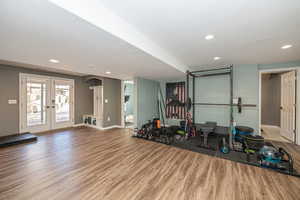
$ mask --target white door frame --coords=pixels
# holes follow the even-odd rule
[[[75,83],[73,79],[69,79],[51,76],[40,75],[24,73],[20,73],[19,76],[19,132],[21,133],[25,131],[26,132],[27,131],[25,127],[23,129],[22,123],[24,119],[23,118],[24,115],[22,107],[22,102],[24,102],[24,96],[22,93],[22,81],[24,78],[28,78],[45,79],[50,80],[49,87],[49,89],[53,95],[54,93],[54,86],[55,80],[60,81],[64,81],[69,82],[72,84],[73,88],[73,92],[70,94],[73,101],[71,103],[71,118],[69,122],[64,122],[55,124],[53,121],[53,116],[52,111],[50,111],[52,117],[49,119],[51,120],[50,125],[48,129],[49,130],[73,126],[75,123],[75,113],[74,115],[75,107]],[[37,132],[46,131],[47,130],[36,128],[38,129],[33,129],[33,133]]]
[[[125,82],[123,79],[121,82],[121,127],[124,128],[125,128],[125,124],[124,113],[125,115],[124,110],[125,109],[124,106],[125,95],[124,92]]]
[[[296,82],[296,134],[295,143],[299,145],[300,145],[300,78],[299,80],[300,74],[300,67],[291,67],[289,68],[283,68],[267,69],[263,69],[259,70],[259,95],[258,93],[259,99],[259,107],[258,105],[259,113],[259,135],[261,135],[261,89],[262,85],[261,80],[262,78],[262,74],[276,72],[282,71],[283,72],[294,70],[298,71],[297,72]]]
[[[74,125],[75,119],[74,120],[75,112],[75,90],[75,84],[73,79],[68,79],[56,77],[51,77],[52,87],[51,86],[52,90],[51,92],[55,95],[55,82],[57,81],[62,83],[63,84],[70,84],[72,88],[70,94],[71,99],[70,103],[71,105],[70,116],[70,120],[65,122],[56,122],[55,119],[56,115],[55,111],[52,116],[52,129],[56,129],[70,127]]]
[[[128,81],[132,81],[134,86],[136,83],[137,82],[133,79],[131,80],[122,80],[121,83],[121,125],[124,129],[126,127],[125,123],[124,114],[125,116],[124,109],[125,109],[124,105],[125,95],[124,91],[125,87],[125,82]],[[134,105],[136,101],[134,99],[136,95],[135,92],[134,88],[133,90],[133,94],[132,98],[133,102]],[[134,117],[135,119],[135,114]]]

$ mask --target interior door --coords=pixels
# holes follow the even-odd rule
[[[288,72],[281,75],[281,130],[280,132],[282,136],[292,141],[293,143],[295,140],[295,119],[296,109],[295,105],[296,101],[296,71],[290,71],[292,72]]]
[[[52,81],[52,89],[51,102],[53,110],[52,121],[52,128],[54,129],[68,127],[74,124],[74,81],[72,80],[62,80],[56,79]]]
[[[20,85],[21,89],[20,98],[21,115],[20,119],[21,123],[20,132],[37,132],[49,130],[51,126],[50,122],[51,118],[51,111],[49,106],[50,104],[50,80],[45,78],[33,77],[21,76],[20,80],[22,85]]]

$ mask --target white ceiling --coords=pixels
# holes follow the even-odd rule
[[[296,60],[300,60],[300,0],[191,0],[153,0],[149,1],[133,0],[120,1],[118,0],[98,0],[105,6],[113,11],[125,20],[135,26],[141,31],[159,44],[178,59],[188,66],[212,66],[220,64],[259,64],[281,62]],[[285,44],[292,44],[294,48],[283,51],[279,48]],[[208,41],[203,38],[208,34],[215,34],[215,40]],[[212,59],[216,56],[223,57],[217,63]]]
[[[228,0],[224,1],[216,0],[153,0],[149,1],[133,0],[122,1],[112,0],[42,0],[0,0],[0,60],[11,62],[22,63],[47,69],[70,71],[85,74],[106,75],[104,71],[112,71],[110,77],[126,79],[138,76],[153,79],[166,79],[182,76],[187,67],[193,68],[197,66],[206,67],[224,64],[260,64],[300,60],[300,0],[294,0]],[[214,34],[216,39],[208,41],[203,38],[208,34]],[[283,50],[279,47],[286,44],[293,44],[292,48]],[[56,64],[47,62],[52,58],[58,59],[62,63]],[[212,60],[216,55],[223,58],[217,61]]]
[[[24,1],[16,0],[1,0],[0,5],[0,59],[2,62],[19,63],[24,63],[24,66],[38,66],[40,69],[77,72],[83,74],[91,74],[123,79],[128,79],[137,76],[153,79],[162,79],[181,76],[182,72],[173,67],[118,38],[53,4],[48,1],[34,0],[28,0]],[[59,64],[50,63],[48,60],[53,58],[60,60]],[[110,75],[105,74],[106,71],[111,71]]]

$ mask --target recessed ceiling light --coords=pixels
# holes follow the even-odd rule
[[[205,39],[208,40],[214,39],[214,35],[209,35],[205,36]]]
[[[104,72],[107,74],[111,74],[111,72],[109,71]]]
[[[55,63],[59,63],[61,61],[54,59],[50,59],[49,62]]]
[[[280,48],[284,49],[287,49],[292,47],[292,45],[285,45]]]
[[[214,57],[214,60],[220,60],[222,58],[220,57]]]

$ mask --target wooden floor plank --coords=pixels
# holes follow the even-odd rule
[[[157,143],[130,137],[130,129],[117,129],[105,131],[101,131],[89,128],[75,128],[65,130],[48,132],[40,135],[38,142],[29,144],[9,147],[0,149],[0,199],[23,199],[91,199],[154,200],[162,199],[197,200],[220,199],[224,200],[261,199],[300,199],[300,179],[263,169],[189,151]],[[285,146],[298,159],[300,155],[298,146]]]

